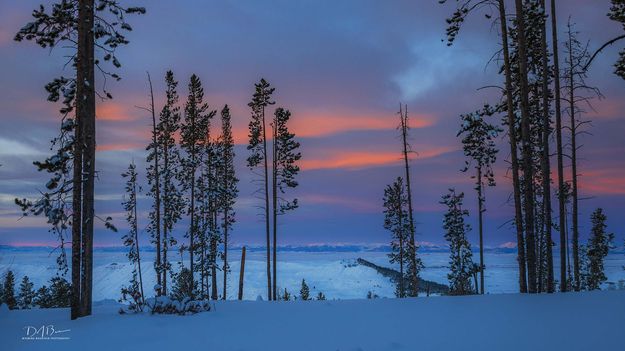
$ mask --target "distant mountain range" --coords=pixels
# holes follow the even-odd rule
[[[286,245],[278,247],[278,251],[283,252],[379,252],[391,252],[391,245],[379,244],[311,244],[309,245]],[[46,246],[20,246],[0,245],[0,251],[37,251],[42,250],[51,251],[55,248]],[[449,248],[445,245],[429,244],[420,245],[419,252],[448,252]],[[485,252],[496,253],[516,253],[516,248],[504,247],[498,247],[496,248],[485,248]],[[120,246],[110,247],[94,247],[95,252],[114,252],[125,251],[127,248]],[[261,252],[266,250],[265,246],[257,245],[250,245],[245,248],[250,252]],[[154,247],[142,247],[141,250],[148,252],[154,252]],[[233,245],[229,249],[237,250],[241,249],[242,245]],[[478,252],[474,246],[474,252]]]

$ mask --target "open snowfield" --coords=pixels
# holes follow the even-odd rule
[[[119,315],[115,303],[96,304],[93,316],[70,322],[68,309],[0,311],[0,347],[3,351],[44,350],[49,351],[98,350],[156,350],[309,351],[460,350],[568,350],[622,350],[625,321],[625,290],[544,295],[531,295],[508,294],[461,297],[435,297],[397,300],[393,299],[279,302],[236,301],[218,302],[212,311],[189,316],[139,315]],[[51,326],[60,333],[53,334],[58,340],[43,339],[23,340],[30,327]]]
[[[313,297],[321,290],[329,299],[357,299],[364,298],[369,290],[382,297],[394,297],[394,287],[390,280],[380,275],[373,269],[355,264],[356,259],[360,257],[379,265],[389,267],[386,252],[368,251],[324,252],[296,251],[298,252],[279,252],[278,279],[280,289],[286,288],[292,293],[298,293],[302,279],[306,279]],[[57,273],[55,261],[56,253],[51,255],[49,248],[0,248],[0,277],[10,268],[16,275],[17,285],[24,274],[29,276],[37,288],[44,284]],[[99,249],[94,251],[94,283],[93,300],[119,299],[121,286],[128,284],[132,269],[128,262],[122,249]],[[486,292],[491,293],[514,293],[518,291],[516,253],[485,252],[486,267]],[[266,271],[264,251],[248,250],[246,263],[244,299],[255,300],[258,295],[266,296]],[[421,252],[421,256],[426,267],[420,274],[425,279],[447,285],[448,261],[448,252]],[[617,287],[619,281],[625,280],[625,254],[609,254],[605,263],[606,274],[612,286]],[[229,255],[231,268],[229,278],[228,299],[236,298],[237,294],[240,265],[240,250],[232,250]],[[152,261],[153,252],[145,250],[142,254],[144,285],[147,291],[155,285]],[[220,293],[222,281],[220,272],[218,281]],[[554,268],[559,271],[557,259]]]

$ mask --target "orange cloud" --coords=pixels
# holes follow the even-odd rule
[[[330,157],[323,159],[316,159],[302,160],[300,164],[301,170],[330,169],[338,168],[349,169],[359,169],[393,164],[401,161],[401,153],[397,152],[354,152],[349,151],[345,152],[339,152],[335,153]],[[423,159],[433,158],[453,150],[453,148],[445,147],[440,147],[429,150],[422,151],[414,158],[418,160]]]
[[[310,137],[325,136],[344,132],[362,130],[375,130],[394,129],[399,125],[398,118],[383,115],[375,116],[361,116],[334,114],[326,114],[306,113],[300,116],[294,115],[292,122],[292,129],[298,135],[304,137]],[[423,115],[418,116],[411,116],[410,124],[412,128],[424,128],[433,125],[433,118]]]
[[[622,170],[613,169],[611,170],[605,170],[584,172],[579,178],[580,183],[579,186],[582,193],[589,195],[597,194],[620,195],[625,195],[625,175]]]
[[[137,118],[131,114],[124,105],[110,101],[108,101],[98,104],[97,105],[96,112],[96,116],[98,120],[107,121],[131,121]]]
[[[331,114],[324,112],[320,113],[312,112],[304,112],[302,113],[294,113],[292,118],[290,127],[298,137],[324,137],[351,131],[383,130],[394,129],[399,125],[398,117],[390,115],[355,115],[352,113],[340,113]],[[412,129],[425,128],[434,125],[434,118],[428,115],[410,115],[410,125]],[[241,144],[247,143],[248,137],[248,133],[247,124],[243,125],[235,126],[233,133],[235,142]],[[269,122],[266,127],[270,128]]]
[[[123,151],[137,149],[141,149],[145,147],[145,145],[138,143],[121,143],[119,144],[107,144],[97,145],[96,150],[99,151]]]

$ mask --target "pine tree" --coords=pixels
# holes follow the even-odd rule
[[[555,95],[554,102],[555,103],[556,133],[557,164],[558,176],[558,186],[559,220],[558,229],[560,233],[560,289],[563,293],[567,290],[568,282],[566,268],[568,261],[567,255],[568,247],[568,241],[566,238],[566,227],[565,223],[566,217],[566,202],[564,196],[565,192],[564,189],[565,185],[563,159],[562,124],[561,91],[561,85],[559,62],[559,44],[557,22],[556,4],[555,0],[551,0],[551,23],[552,39],[553,59],[554,91]]]
[[[128,286],[121,289],[122,297],[120,301],[130,301],[130,308],[133,312],[142,310],[142,306],[145,302],[145,297],[143,289],[143,285],[139,244],[138,239],[137,193],[142,190],[137,184],[137,175],[135,163],[131,163],[126,172],[122,173],[122,177],[127,178],[125,189],[127,196],[122,204],[126,212],[126,220],[130,228],[128,232],[122,237],[124,245],[129,249],[127,256],[129,261],[133,266],[132,276]]]
[[[604,270],[604,261],[611,248],[614,234],[605,232],[607,227],[606,222],[607,218],[602,209],[598,207],[591,216],[592,227],[589,241],[586,247],[586,263],[583,276],[586,289],[591,290],[596,290],[600,289],[600,285],[607,280]]]
[[[253,172],[259,167],[263,170],[255,175],[261,179],[255,179],[255,183],[261,183],[260,188],[257,192],[264,202],[262,206],[265,223],[266,239],[266,258],[267,280],[267,294],[268,300],[272,300],[271,258],[270,227],[270,218],[268,166],[267,141],[265,114],[265,110],[267,106],[275,104],[271,99],[271,94],[275,91],[266,80],[261,79],[259,83],[255,84],[255,92],[251,101],[248,105],[252,111],[249,126],[249,143],[247,147],[250,153],[247,159],[247,165]]]
[[[187,215],[189,216],[190,224],[185,236],[189,238],[189,247],[188,247],[190,259],[191,285],[195,282],[193,276],[197,269],[194,255],[198,247],[195,241],[199,233],[199,222],[200,214],[196,207],[196,201],[199,194],[195,191],[198,184],[199,171],[209,120],[214,116],[215,111],[208,112],[208,105],[203,102],[204,94],[200,79],[194,74],[190,78],[188,99],[185,108],[184,120],[180,128],[181,140],[180,144],[185,153],[186,157],[181,160],[182,169],[178,176],[183,191],[188,193]]]
[[[410,233],[410,225],[407,206],[408,201],[402,177],[398,177],[394,183],[387,186],[384,192],[384,228],[390,231],[392,236],[391,245],[391,251],[388,255],[390,264],[399,264],[400,278],[397,282],[396,291],[396,296],[400,298],[406,297],[407,293],[405,267],[409,264],[410,258],[406,253],[406,249]]]
[[[485,201],[484,188],[485,183],[489,186],[495,186],[495,180],[492,166],[495,163],[498,151],[495,144],[495,139],[502,130],[498,127],[486,121],[485,117],[491,117],[497,112],[497,108],[494,108],[487,104],[482,109],[473,113],[461,115],[461,128],[457,136],[463,136],[462,140],[464,153],[470,160],[465,161],[465,166],[461,171],[466,172],[473,166],[475,169],[475,174],[471,176],[476,182],[475,190],[477,191],[478,201],[479,244],[480,262],[479,268],[480,278],[480,293],[484,294],[485,290],[484,283],[484,272],[483,235],[483,213],[486,211],[484,205]],[[460,194],[461,199],[465,194]]]
[[[231,118],[229,107],[225,105],[221,112],[221,126],[222,128],[220,153],[221,157],[218,169],[218,178],[221,182],[219,198],[222,219],[221,220],[221,226],[223,233],[223,243],[224,247],[223,258],[223,299],[227,299],[227,275],[230,269],[228,262],[228,255],[229,235],[235,220],[235,212],[233,208],[238,194],[237,182],[240,180],[236,177],[234,165],[234,142],[232,133]]]
[[[150,92],[150,107],[143,109],[150,113],[152,121],[152,138],[151,143],[147,146],[148,154],[146,161],[148,165],[146,173],[149,187],[148,195],[154,199],[151,209],[148,216],[150,221],[148,225],[147,229],[151,236],[152,242],[156,248],[156,257],[154,263],[154,268],[156,275],[156,284],[158,288],[156,291],[156,296],[160,296],[163,284],[162,275],[162,250],[161,246],[162,242],[161,232],[162,228],[161,214],[162,214],[161,198],[162,190],[161,186],[160,159],[162,155],[159,145],[159,131],[156,116],[156,111],[154,103],[154,96],[151,77],[148,71],[147,75]]]
[[[305,301],[310,300],[310,292],[309,288],[304,279],[302,279],[302,281],[300,291],[300,299]]]
[[[579,240],[579,189],[578,180],[579,176],[578,159],[578,154],[580,147],[577,138],[583,132],[582,127],[590,122],[582,118],[585,111],[583,105],[589,106],[593,97],[602,97],[600,91],[587,84],[585,67],[590,57],[586,47],[577,39],[578,33],[573,29],[573,25],[569,20],[568,27],[568,37],[565,46],[567,57],[565,61],[565,93],[563,99],[569,107],[565,110],[569,116],[570,144],[571,176],[571,192],[572,208],[571,212],[572,222],[572,235],[573,273],[574,282],[573,287],[576,291],[580,290],[582,282],[581,271],[582,265],[580,257]]]
[[[123,7],[115,0],[84,0],[61,0],[53,4],[50,13],[42,5],[32,13],[34,20],[22,27],[15,37],[15,41],[31,40],[44,48],[69,47],[75,50],[69,57],[75,71],[75,76],[56,78],[46,86],[49,101],[57,101],[63,96],[63,106],[60,111],[63,116],[60,136],[53,140],[54,155],[42,162],[34,162],[38,169],[53,175],[46,185],[47,190],[39,201],[15,200],[24,213],[45,214],[54,231],[60,239],[62,248],[65,242],[62,237],[71,224],[72,234],[72,285],[74,289],[71,315],[72,319],[91,314],[92,296],[93,242],[94,210],[95,160],[95,116],[96,94],[103,98],[113,98],[103,87],[102,94],[96,93],[95,68],[103,74],[105,82],[108,77],[119,81],[119,76],[102,67],[102,62],[110,62],[116,69],[121,66],[116,54],[116,48],[130,43],[123,33],[133,29],[126,21],[125,14],[145,14],[145,7]],[[58,260],[62,271],[67,267],[64,250]],[[95,57],[95,46],[102,55],[101,60]],[[108,217],[105,222],[106,228],[113,228]],[[74,110],[76,118],[70,117]]]
[[[36,295],[34,299],[34,304],[40,308],[50,308],[54,307],[52,303],[52,299],[51,294],[49,288],[45,285],[42,286],[42,287],[37,290]]]
[[[58,308],[70,307],[71,303],[71,293],[72,295],[71,285],[63,278],[58,276],[54,277],[50,280],[50,299],[51,307]]]
[[[316,298],[319,301],[324,301],[326,300],[326,296],[322,293],[324,292],[319,292]]]
[[[180,272],[176,274],[173,281],[173,285],[171,293],[171,298],[178,300],[182,300],[186,298],[193,298],[197,293],[197,289],[198,285],[196,280],[194,282],[192,274],[189,268],[183,267]]]
[[[36,295],[34,289],[33,291],[34,284],[29,280],[28,276],[24,276],[20,284],[19,291],[17,298],[17,307],[20,309],[28,309],[32,308],[34,304],[34,300]]]
[[[409,128],[410,130],[407,106],[404,106],[403,112],[400,103],[400,124],[402,140],[402,154],[404,162],[407,201],[408,209],[409,229],[410,229],[408,238],[406,251],[407,259],[407,274],[408,284],[406,292],[407,296],[414,297],[418,296],[419,286],[418,287],[419,277],[419,273],[423,266],[421,259],[417,256],[418,248],[418,244],[415,238],[416,231],[413,214],[413,209],[410,171],[408,154],[412,152],[411,146],[408,141]]]
[[[472,258],[471,246],[467,239],[467,234],[470,230],[470,226],[465,224],[464,217],[469,215],[468,211],[462,208],[464,196],[464,193],[457,194],[455,189],[449,189],[449,193],[443,196],[441,203],[447,206],[447,211],[444,216],[443,227],[445,231],[445,239],[448,241],[450,249],[450,272],[447,276],[449,281],[451,295],[466,295],[476,291],[472,288],[471,281],[474,271],[474,266]]]
[[[7,305],[9,309],[15,309],[17,306],[17,301],[15,297],[15,277],[12,271],[10,270],[5,274],[2,293],[2,299],[3,303]]]
[[[295,178],[300,170],[297,163],[301,158],[301,154],[298,150],[301,144],[295,140],[295,134],[291,133],[287,124],[291,116],[290,111],[281,107],[276,109],[272,125],[273,133],[273,154],[272,181],[273,247],[273,295],[277,296],[277,241],[278,215],[282,215],[297,208],[298,204],[297,198],[290,200],[284,199],[284,195],[289,188],[295,188],[299,185]]]
[[[167,71],[165,78],[166,82],[166,102],[161,111],[157,128],[157,152],[162,163],[159,174],[160,178],[161,192],[160,200],[162,204],[162,241],[161,246],[162,254],[160,266],[155,266],[155,270],[160,277],[161,285],[156,294],[167,295],[167,279],[172,273],[172,265],[168,258],[169,249],[178,244],[172,233],[176,224],[181,218],[185,205],[181,190],[175,182],[182,162],[180,157],[179,148],[174,137],[179,133],[181,116],[178,104],[179,97],[176,89],[178,84],[172,71]],[[155,186],[156,182],[154,170],[148,169],[148,181],[152,184],[148,195],[155,198],[158,190]],[[154,206],[150,214],[151,222],[148,229],[153,236],[153,241],[157,238],[153,235],[156,231],[156,210]]]
[[[286,287],[284,290],[284,294],[282,296],[282,300],[286,301],[290,301],[291,299],[291,294],[287,291]]]

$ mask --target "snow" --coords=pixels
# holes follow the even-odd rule
[[[355,264],[356,259],[360,257],[382,266],[389,266],[386,252],[357,251],[339,252],[297,252],[278,252],[278,287],[281,292],[286,288],[291,294],[298,295],[302,279],[306,279],[311,291],[311,296],[316,296],[320,291],[330,299],[362,299],[371,291],[381,297],[393,297],[395,289],[389,280],[370,268]],[[33,283],[36,289],[46,283],[57,273],[55,259],[59,251],[52,253],[50,248],[14,248],[0,247],[0,278],[9,269],[15,273],[17,283],[27,274]],[[94,301],[109,299],[116,300],[120,298],[121,287],[127,285],[133,268],[128,262],[125,250],[96,248],[94,255],[94,276],[93,297]],[[516,253],[504,253],[486,252],[485,257],[487,268],[485,272],[486,289],[487,293],[514,293],[518,291],[518,283]],[[259,295],[266,299],[266,270],[264,250],[248,250],[245,268],[244,299],[254,301]],[[421,256],[425,264],[425,268],[420,274],[425,279],[446,284],[448,269],[448,252],[421,252]],[[606,274],[611,286],[616,287],[625,279],[625,255],[621,253],[613,253],[608,256],[605,263]],[[240,266],[240,250],[233,249],[229,251],[231,271],[228,276],[228,299],[235,299],[238,295],[238,285]],[[151,296],[156,283],[153,267],[154,251],[141,251],[144,284],[147,296]],[[218,292],[222,291],[222,277],[219,271]],[[178,267],[177,262],[171,262],[174,268]],[[556,272],[560,272],[556,259]]]
[[[31,310],[4,311],[0,315],[0,335],[3,350],[94,350],[230,350],[313,351],[456,350],[607,350],[622,349],[623,343],[621,336],[625,322],[625,290],[577,293],[532,295],[507,294],[460,297],[436,297],[409,299],[275,302],[231,301],[215,303],[211,312],[182,316],[141,314],[137,315],[118,315],[119,306],[112,302],[95,304],[92,316],[70,322],[68,309]],[[22,340],[28,326],[53,326],[54,330],[70,330],[57,335],[67,339],[57,340]]]

